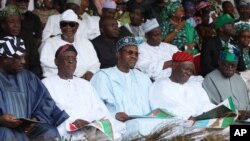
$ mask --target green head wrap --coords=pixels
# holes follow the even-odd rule
[[[0,13],[0,20],[2,20],[6,17],[10,15],[20,15],[20,12],[18,7],[14,5],[7,5]]]
[[[174,1],[171,1],[165,4],[165,5],[160,15],[161,19],[161,21],[165,21],[169,19],[171,16],[172,15],[175,13],[176,9],[182,7],[182,5],[180,1],[178,0]]]
[[[238,34],[242,31],[245,30],[246,30],[250,31],[250,25],[247,23],[242,23],[235,26],[235,27]]]
[[[220,59],[228,62],[238,62],[238,58],[237,55],[228,51],[221,51],[220,54]]]

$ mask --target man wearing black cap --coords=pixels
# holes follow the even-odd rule
[[[56,127],[69,117],[65,112],[60,110],[55,104],[48,91],[39,79],[39,78],[27,70],[23,69],[25,62],[25,54],[26,52],[23,40],[14,36],[6,36],[0,40],[0,139],[3,141],[12,141],[16,140],[20,141],[37,140],[49,140],[54,139],[59,137]],[[19,119],[22,118],[35,120],[32,122],[25,122]],[[38,123],[33,123],[36,121]]]

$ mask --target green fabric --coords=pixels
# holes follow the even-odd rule
[[[176,36],[172,42],[169,42],[172,44],[178,47],[179,50],[185,51],[185,50],[184,46],[189,43],[188,42],[187,40],[190,40],[190,42],[192,38],[193,41],[190,43],[194,43],[198,45],[199,41],[199,38],[196,30],[189,30],[193,32],[189,35],[188,35],[186,31],[188,31],[184,28],[181,29],[180,29],[176,35]],[[165,39],[168,34],[173,31],[176,27],[175,25],[169,22],[169,20],[166,21],[161,23],[161,33],[162,39]],[[186,36],[191,36],[189,37]]]
[[[228,14],[224,14],[220,16],[215,20],[215,28],[218,29],[224,25],[226,24],[230,24],[235,22],[235,19],[233,18]]]
[[[238,58],[235,54],[228,51],[221,51],[220,54],[220,59],[225,61],[232,62],[237,62],[238,60]]]
[[[165,4],[163,9],[161,13],[160,14],[161,21],[163,22],[169,19],[171,16],[172,15],[174,14],[177,8],[182,7],[182,5],[180,1],[178,0],[174,2],[170,2]]]
[[[126,11],[119,20],[121,24],[122,25],[129,24],[131,22],[130,19],[129,12]]]
[[[235,26],[237,33],[238,33],[243,30],[249,30],[250,32],[250,24],[248,23],[239,23],[241,24],[236,24]]]
[[[189,54],[195,55],[199,53],[197,49],[195,48],[191,49],[187,49],[186,52],[191,53]]]
[[[195,34],[195,30],[191,25],[190,23],[186,22],[184,27],[186,34],[186,39],[188,44],[191,43],[193,43],[194,38]]]
[[[250,69],[250,58],[249,51],[243,50],[243,59],[246,69]]]
[[[18,7],[14,5],[7,5],[0,13],[0,18],[1,20],[5,18],[6,16],[13,15],[20,15],[20,11]]]

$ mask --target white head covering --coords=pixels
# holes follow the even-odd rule
[[[106,0],[104,3],[103,8],[114,9],[116,9],[117,6],[115,2],[111,0]]]
[[[65,11],[61,14],[61,18],[60,21],[71,21],[79,23],[78,22],[78,17],[73,10],[69,9]]]
[[[145,33],[146,33],[158,27],[159,27],[159,25],[156,19],[157,18],[152,18],[154,19],[148,20],[146,21],[145,24],[142,25],[142,27]]]
[[[67,3],[72,3],[78,5],[80,8],[81,2],[81,0],[67,0],[66,4]]]

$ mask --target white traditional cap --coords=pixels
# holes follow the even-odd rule
[[[143,29],[145,33],[146,33],[158,27],[159,27],[159,25],[156,19],[157,18],[152,18],[154,19],[148,20],[142,25],[142,27]]]
[[[111,0],[106,0],[104,3],[103,8],[114,9],[116,9],[117,6],[115,2]]]
[[[61,14],[61,18],[60,21],[71,21],[79,23],[78,22],[78,17],[73,10],[69,9],[65,11]]]
[[[80,8],[81,2],[81,0],[67,0],[66,4],[67,3],[72,3],[78,5]]]

